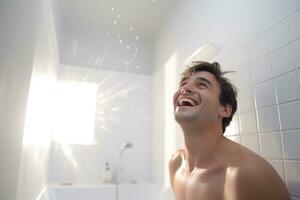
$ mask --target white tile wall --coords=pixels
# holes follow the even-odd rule
[[[264,56],[266,57],[261,58],[251,65],[252,75],[253,83],[256,84],[266,80],[268,80],[272,78],[272,72],[271,68],[270,57],[268,56]]]
[[[281,137],[280,132],[275,132],[277,133],[270,133],[260,134],[260,141],[261,147],[260,145],[261,151],[261,155],[265,157],[265,158],[269,158],[282,159],[282,152]]]
[[[289,27],[288,20],[283,20],[283,21],[273,27],[267,32],[268,38],[268,45],[270,52],[272,52],[289,43],[290,41]]]
[[[239,109],[239,111],[242,112],[253,110],[255,108],[253,94],[253,90],[252,88],[249,88],[242,90],[239,92],[238,99],[239,105],[238,103]]]
[[[283,139],[284,155],[285,159],[296,159],[300,160],[300,147],[299,143],[300,139],[300,130],[296,131],[286,132],[283,133]]]
[[[243,89],[247,88],[251,86],[251,76],[249,76],[251,72],[250,73],[250,68],[251,67],[247,66],[243,68],[238,71],[237,70],[236,77],[236,84],[237,88],[241,90],[242,89]]]
[[[296,129],[300,129],[300,101],[296,102],[286,104],[279,106],[280,118],[281,122],[282,130]]]
[[[299,83],[297,70],[292,72],[284,75],[276,79],[276,84],[278,99],[278,103],[282,103],[295,100],[300,99],[300,85]]]
[[[294,55],[296,66],[296,67],[300,68],[300,39],[299,39],[293,42],[294,54]]]
[[[256,115],[255,111],[251,111],[249,112],[241,113],[239,119],[240,117],[240,133],[243,134],[252,133],[256,133],[257,131]]]
[[[268,54],[267,36],[265,33],[264,33],[253,39],[249,42],[248,50],[249,58],[249,62],[251,63],[257,60],[258,59],[263,57]]]
[[[278,49],[278,50],[271,54],[271,62],[272,66],[273,74],[275,77],[287,72],[291,71],[296,68],[295,65],[293,57],[293,50],[291,46],[291,44],[290,44]]]
[[[247,46],[243,46],[240,48],[233,54],[234,62],[235,69],[239,69],[243,67],[249,62],[248,59],[249,61],[248,54],[248,50]]]
[[[275,88],[273,80],[271,80],[262,83],[256,86],[255,87],[255,94],[256,104],[257,108],[260,108],[268,106],[275,105],[276,103],[276,99]]]
[[[270,107],[258,110],[258,115],[259,131],[262,132],[268,132],[273,131],[280,130],[279,119],[278,111],[276,106],[272,106],[274,107]]]
[[[240,135],[232,135],[228,134],[228,138],[238,142],[264,157],[275,169],[281,177],[287,184],[292,200],[300,199],[300,68],[300,8],[297,11],[283,18],[272,26],[265,29],[266,31],[252,39],[246,45],[249,51],[245,51],[245,44],[240,48],[243,58],[233,59],[235,63],[245,67],[241,68],[234,76],[239,92],[238,105],[239,103],[239,119]],[[248,52],[248,61],[245,56],[244,52]],[[231,56],[239,55],[237,52]]]
[[[235,114],[229,126],[227,127],[225,132],[224,135],[227,136],[239,135],[239,118],[238,114]]]
[[[289,17],[289,22],[290,28],[292,39],[293,40],[294,40],[300,37],[300,25],[299,27],[300,21],[300,10],[298,10],[298,11],[294,13],[294,14]]]
[[[300,196],[300,191],[299,187],[300,183],[300,162],[298,161],[285,161],[285,171],[287,179],[287,183],[289,192],[291,195]]]
[[[240,136],[228,136],[227,138],[237,143],[241,143],[241,141]]]
[[[252,134],[248,135],[241,135],[241,144],[248,148],[257,154],[260,154],[259,145],[258,134]]]
[[[267,159],[267,160],[273,167],[275,169],[282,179],[283,180],[285,180],[284,171],[283,161],[281,160]]]

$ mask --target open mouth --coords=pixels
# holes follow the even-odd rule
[[[189,98],[183,98],[179,100],[177,105],[181,107],[182,106],[186,106],[193,107],[198,105],[198,102],[193,99]]]

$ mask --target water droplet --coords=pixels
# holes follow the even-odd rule
[[[112,9],[113,12],[115,9],[114,5],[111,9]]]
[[[121,45],[123,41],[121,39],[120,41]]]
[[[115,19],[113,23],[116,24],[117,22]]]
[[[136,40],[140,39],[139,38],[138,34],[136,37]]]
[[[130,47],[131,46],[127,45],[127,49],[130,49]]]
[[[133,29],[132,25],[130,28],[130,31],[134,30]]]
[[[138,52],[138,48],[136,48],[135,51]]]

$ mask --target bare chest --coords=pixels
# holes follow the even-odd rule
[[[192,173],[188,175],[179,169],[176,173],[174,179],[174,192],[176,200],[223,200],[224,194],[224,190],[226,173],[226,169],[222,167],[218,167],[207,170],[203,170],[197,169],[192,172]]]

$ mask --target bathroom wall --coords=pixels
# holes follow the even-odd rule
[[[239,107],[238,112],[231,126],[226,133],[227,137],[240,143],[266,158],[276,169],[288,186],[292,198],[300,197],[299,192],[300,169],[298,148],[299,132],[299,97],[300,88],[299,83],[299,13],[300,3],[296,1],[240,1],[233,0],[224,2],[212,1],[191,1],[185,2],[175,1],[168,17],[156,43],[154,80],[161,80],[162,87],[154,87],[154,108],[157,108],[157,116],[160,111],[160,117],[165,123],[155,120],[153,129],[161,133],[154,133],[153,141],[157,141],[161,135],[168,134],[163,131],[166,125],[172,123],[173,119],[166,117],[170,111],[164,108],[167,102],[172,103],[171,97],[167,99],[157,98],[158,94],[163,94],[168,90],[174,90],[176,83],[173,78],[167,78],[169,83],[163,82],[170,73],[174,73],[177,80],[184,67],[182,63],[192,52],[208,41],[212,41],[220,48],[221,52],[214,60],[219,61],[225,70],[236,70],[236,73],[229,75],[239,88]],[[165,153],[154,152],[153,167],[153,177],[156,182],[168,185],[167,179],[160,175],[166,175],[166,161],[171,156],[166,154],[167,141],[173,141],[173,147],[180,147],[181,137],[174,135],[164,139],[160,147]],[[167,84],[171,85],[171,89],[162,86]],[[169,62],[173,62],[173,68],[169,67]],[[173,124],[177,132],[181,131]]]
[[[0,59],[0,142],[1,140],[0,151],[1,162],[0,169],[0,199],[11,200],[16,200],[18,178],[22,144],[22,139],[25,117],[25,113],[32,69],[35,51],[35,46],[37,25],[37,21],[39,14],[40,1],[34,0],[25,1],[5,0],[0,2]]]
[[[152,129],[151,125],[152,117],[152,77],[148,75],[118,72],[113,70],[107,70],[74,66],[61,65],[58,75],[59,81],[74,81],[93,84],[97,85],[97,102],[95,114],[95,125],[94,144],[87,145],[81,144],[65,144],[53,143],[51,149],[49,165],[49,184],[59,184],[63,182],[70,182],[80,184],[96,184],[102,182],[103,172],[105,166],[105,162],[109,162],[112,170],[115,169],[118,159],[120,149],[124,142],[128,141],[132,143],[133,147],[124,152],[122,163],[123,163],[124,179],[125,182],[135,181],[140,182],[149,182],[151,178],[151,137]],[[76,108],[73,113],[76,115]]]
[[[287,185],[291,196],[295,199],[300,196],[300,157],[299,140],[300,136],[299,131],[300,127],[299,123],[300,119],[299,115],[300,111],[300,64],[299,60],[300,40],[300,9],[290,12],[280,18],[273,23],[267,26],[239,47],[223,59],[220,60],[226,63],[228,69],[233,69],[237,71],[231,77],[238,87],[239,95],[238,99],[239,105],[238,113],[235,119],[236,125],[239,125],[239,131],[227,133],[229,137],[247,147],[268,160],[278,172]],[[242,58],[238,61],[237,57]]]
[[[31,76],[28,100],[26,110],[21,156],[18,181],[17,200],[26,200],[39,199],[43,196],[44,199],[48,198],[46,190],[47,184],[48,155],[50,146],[51,136],[53,129],[55,98],[56,77],[58,62],[58,54],[57,50],[55,30],[53,21],[51,1],[44,0],[39,7],[40,12],[37,27],[37,37],[35,42],[35,51]]]

